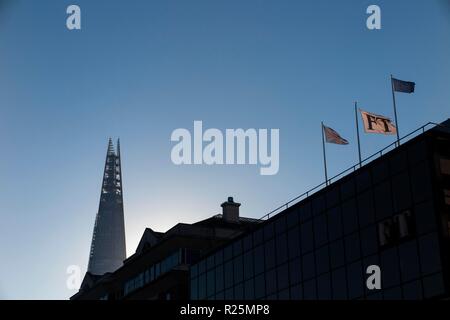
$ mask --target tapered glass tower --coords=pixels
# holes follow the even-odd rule
[[[96,216],[91,246],[88,268],[88,272],[95,275],[102,275],[108,272],[112,272],[121,267],[126,256],[124,217],[122,183],[120,148],[120,143],[118,139],[117,144],[117,151],[116,153],[111,139],[109,139],[101,190],[100,201],[98,212]]]

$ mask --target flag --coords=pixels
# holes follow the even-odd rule
[[[362,118],[364,126],[364,131],[367,133],[379,133],[388,135],[392,135],[397,133],[397,128],[392,122],[390,118],[384,116],[371,113],[358,109],[361,113]]]
[[[327,127],[328,126],[323,125],[323,129],[325,134],[326,142],[328,143],[332,143],[342,145],[347,145],[348,143],[348,141],[340,136],[336,131],[331,128]]]
[[[413,93],[415,89],[415,84],[414,82],[404,81],[393,78],[392,79],[392,80],[394,91],[408,93]]]

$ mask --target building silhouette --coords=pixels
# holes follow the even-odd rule
[[[164,233],[153,231],[150,227],[146,229],[142,236],[135,253],[124,261],[124,265],[115,271],[104,275],[100,277],[87,274],[84,279],[78,292],[70,299],[83,300],[102,299],[106,300],[135,299],[163,300],[170,299],[189,299],[189,265],[219,246],[224,244],[243,233],[249,231],[251,226],[260,221],[239,216],[239,203],[235,203],[231,197],[222,204],[222,213],[193,224],[179,223]]]
[[[191,225],[179,224],[163,234],[146,228],[134,255],[125,260],[124,265],[114,272],[99,276],[86,275],[79,292],[70,299],[168,299],[215,300],[329,300],[372,299],[381,300],[404,299],[450,299],[450,119],[428,130],[425,125],[401,140],[401,145],[389,147],[325,183],[307,192],[268,217],[257,220],[239,217],[239,204],[230,199],[222,205],[223,213]],[[381,289],[369,290],[366,285],[367,266],[379,265],[381,272]]]
[[[91,245],[87,275],[90,277],[100,276],[106,273],[114,271],[122,266],[126,256],[124,217],[122,179],[120,148],[120,140],[117,141],[117,152],[115,152],[111,138],[109,140],[101,189],[99,208],[96,216]]]
[[[203,258],[190,268],[191,300],[265,299],[269,300],[362,299],[448,299],[450,295],[450,245],[449,241],[450,221],[450,119],[443,124],[421,134],[363,166],[352,167],[352,172],[318,191],[307,194],[302,200],[269,219],[247,234],[243,235]],[[381,268],[381,289],[369,290],[366,285],[367,267],[375,264]]]

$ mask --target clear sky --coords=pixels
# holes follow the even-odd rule
[[[320,121],[324,121],[351,142],[348,146],[327,145],[330,176],[357,162],[353,106],[355,98],[365,110],[393,117],[389,75],[416,82],[415,94],[397,94],[400,133],[404,134],[429,121],[440,122],[450,117],[450,6],[448,1],[376,0],[372,1],[274,0],[69,0],[0,0],[0,129],[1,145],[0,168],[0,298],[65,299],[76,292],[66,289],[66,266],[79,265],[85,273],[99,195],[108,137],[120,137],[122,150],[127,251],[133,253],[146,226],[162,232],[179,222],[194,222],[220,212],[220,204],[229,196],[242,203],[241,215],[259,217],[295,196],[323,181]],[[260,176],[258,166],[174,166],[170,159],[172,131],[177,128],[193,129],[193,120],[202,120],[205,128],[280,128],[280,170],[276,176]],[[362,135],[362,152],[367,156],[393,141],[393,137]],[[82,9],[82,31],[66,30],[66,7],[75,2]],[[366,8],[371,4],[380,5],[382,15],[382,30],[369,31],[366,27]]]

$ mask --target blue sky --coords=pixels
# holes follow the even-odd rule
[[[416,91],[413,95],[397,94],[400,133],[404,134],[429,121],[439,122],[448,118],[450,113],[450,6],[447,1],[356,1],[168,0],[164,1],[60,0],[0,0],[0,134],[2,141],[0,164],[0,255],[0,299],[66,299],[75,292],[66,288],[66,266],[78,265],[85,271],[98,200],[108,136],[121,137],[127,246],[128,255],[133,253],[145,226],[163,232],[178,222],[194,222],[220,212],[220,204],[230,195],[242,203],[241,215],[259,217],[323,180],[320,121],[324,121],[351,142],[349,146],[328,145],[329,173],[334,175],[357,161],[353,106],[355,98],[365,110],[393,117],[389,75],[416,82]],[[174,166],[170,160],[171,132],[177,128],[193,129],[193,120],[202,120],[205,128],[280,128],[280,170],[276,176],[260,176],[258,166]],[[66,7],[75,2],[82,9],[82,31],[68,31],[65,26]],[[393,141],[393,137],[362,135],[362,152],[367,156]],[[371,31],[366,28],[366,8],[371,4],[380,5],[382,12],[382,30]]]

